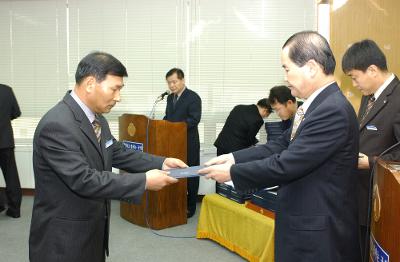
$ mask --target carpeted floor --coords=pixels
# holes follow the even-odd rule
[[[208,261],[228,262],[243,261],[241,257],[210,240],[201,240],[194,238],[175,238],[161,237],[156,235],[149,229],[134,225],[120,217],[119,212],[119,201],[113,201],[112,206],[110,246],[110,257],[106,260],[107,262],[156,261],[177,261],[181,262],[188,261],[194,262],[199,261],[203,262]],[[6,216],[4,211],[0,215],[0,262],[21,262],[28,261],[28,240],[33,198],[30,196],[24,196],[22,204],[21,214],[21,218],[15,219]],[[197,221],[201,205],[199,202],[196,215],[188,220],[188,224],[158,231],[157,233],[171,236],[194,237],[196,233]]]

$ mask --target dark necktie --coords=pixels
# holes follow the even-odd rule
[[[101,127],[99,119],[96,117],[93,121],[92,123],[94,131],[95,134],[98,142],[100,145],[101,135]]]
[[[175,95],[173,97],[173,106],[174,108],[177,102],[178,98],[178,97],[179,96]]]
[[[375,100],[375,99],[374,95],[370,95],[372,96],[369,96],[367,105],[363,115],[362,116],[360,123],[361,125],[372,108],[374,104]]]

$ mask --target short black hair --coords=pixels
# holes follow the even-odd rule
[[[354,43],[345,53],[342,60],[342,71],[346,74],[353,69],[358,70],[365,72],[370,65],[374,65],[378,67],[381,71],[388,71],[386,58],[384,54],[378,46],[374,41],[369,39],[366,39],[359,42]]]
[[[82,80],[89,76],[94,76],[97,82],[101,82],[105,79],[107,75],[111,75],[123,77],[127,77],[128,74],[124,65],[120,61],[110,54],[103,52],[95,51],[85,56],[78,64],[75,76],[75,80],[77,84],[81,84]]]
[[[180,78],[180,80],[184,79],[184,72],[179,68],[173,68],[171,69],[167,72],[165,79],[166,78],[167,80],[167,78],[176,73],[179,80]]]
[[[260,99],[257,103],[258,106],[264,108],[266,108],[270,114],[271,113],[272,113],[273,110],[270,104],[270,103],[267,98],[262,98],[264,99]]]
[[[335,69],[336,63],[333,53],[326,39],[316,31],[301,31],[291,36],[285,43],[282,48],[289,47],[289,57],[291,61],[300,67],[304,66],[308,61],[312,59],[322,66],[323,70],[326,75],[332,75]]]
[[[286,86],[284,85],[280,85],[278,86],[274,86],[274,87],[270,89],[269,98],[268,96],[269,103],[273,105],[274,104],[277,102],[281,104],[285,104],[290,100],[294,102],[296,102],[296,98],[291,94],[291,90]]]

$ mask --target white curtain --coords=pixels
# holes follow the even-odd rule
[[[66,91],[74,86],[74,74],[78,61],[90,51],[99,50],[111,53],[125,64],[129,74],[122,92],[122,102],[107,116],[115,136],[118,137],[118,116],[124,113],[148,114],[157,96],[166,90],[165,73],[174,66],[184,69],[187,86],[195,91],[203,98],[203,112],[200,127],[201,146],[203,151],[210,152],[214,150],[212,145],[230,110],[237,104],[251,104],[268,95],[268,91],[272,86],[283,83],[283,72],[280,62],[280,50],[285,40],[296,31],[316,29],[316,4],[314,0],[168,0],[114,0],[42,0],[8,1],[0,0],[0,82],[11,86],[18,99],[23,116],[13,122],[17,145],[30,145],[38,119],[64,96]],[[156,118],[162,118],[165,108],[165,100],[156,107]]]

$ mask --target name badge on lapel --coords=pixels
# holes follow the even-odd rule
[[[113,139],[108,140],[105,144],[105,148],[107,148],[111,146],[114,142]]]
[[[376,131],[378,130],[375,125],[368,125],[366,126],[367,130]]]

